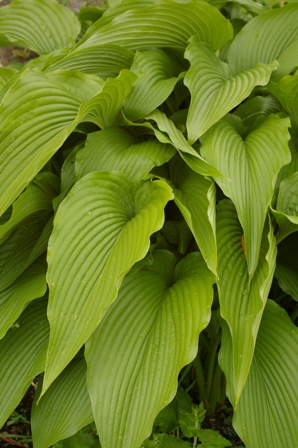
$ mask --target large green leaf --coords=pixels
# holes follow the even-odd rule
[[[251,277],[257,266],[264,224],[268,208],[273,195],[275,182],[281,167],[290,161],[290,153],[287,143],[290,137],[288,130],[290,123],[288,118],[281,118],[277,115],[272,115],[260,120],[248,130],[238,117],[229,115],[213,126],[204,136],[201,151],[203,157],[218,169],[226,177],[215,177],[216,181],[226,195],[233,200],[243,229],[246,247],[248,268]]]
[[[134,55],[130,50],[116,45],[97,45],[90,47],[80,49],[80,48],[71,51],[63,57],[59,58],[53,62],[49,59],[45,66],[45,72],[60,69],[74,70],[79,70],[82,72],[95,74],[100,77],[105,79],[108,77],[116,77],[122,69],[126,68],[129,69],[133,61]]]
[[[209,320],[213,293],[212,287],[213,277],[199,253],[191,253],[177,264],[174,255],[167,251],[155,251],[153,255],[153,263],[126,277],[120,289],[118,298],[106,314],[104,319],[86,345],[86,356],[88,368],[87,384],[91,399],[95,419],[102,447],[127,448],[139,448],[144,438],[149,436],[155,418],[159,411],[173,399],[177,388],[177,379],[180,369],[194,358],[197,352],[198,335],[206,327]]]
[[[80,30],[80,23],[72,12],[54,0],[13,0],[9,5],[0,9],[0,45],[5,47],[9,45],[28,48],[40,54],[48,53],[57,49],[65,47],[69,47],[75,44],[75,40]]]
[[[48,342],[49,328],[46,313],[47,300],[37,300],[32,303],[24,312],[0,342],[0,400],[1,404],[0,411],[0,428],[5,422],[17,406],[28,389],[35,376],[44,370],[46,351]]]
[[[192,37],[185,53],[185,57],[190,60],[191,66],[185,77],[184,83],[189,88],[191,95],[191,101],[187,118],[187,123],[188,139],[190,143],[194,143],[202,135],[215,123],[245,99],[251,92],[256,85],[264,85],[268,84],[272,72],[279,64],[275,61],[270,64],[257,64],[252,68],[234,76],[229,65],[220,60],[210,48],[204,43],[200,43],[197,38]]]
[[[277,79],[286,74],[289,74],[298,63],[298,3],[292,3],[281,8],[277,8],[260,15],[256,17],[245,26],[242,29],[232,42],[228,55],[228,61],[232,68],[235,74],[254,67],[258,63],[268,63],[277,58],[280,65],[273,77]]]
[[[86,175],[75,185],[59,208],[55,218],[53,233],[49,242],[48,255],[48,280],[50,291],[48,312],[51,328],[51,332],[44,386],[45,391],[90,336],[117,295],[119,287],[124,276],[134,264],[145,256],[149,248],[151,234],[160,229],[164,220],[164,207],[173,196],[171,189],[164,181],[148,181],[139,185],[131,182],[122,173],[102,173],[94,172]]]
[[[117,5],[105,14],[89,28],[83,39],[79,42],[78,47],[85,47],[100,44],[115,44],[130,49],[142,49],[172,47],[177,48],[185,48],[188,40],[192,35],[198,36],[199,40],[208,42],[215,51],[233,37],[233,30],[231,25],[217,9],[200,0],[186,2],[167,0],[162,0],[157,2],[137,0]]]
[[[1,120],[0,127],[0,193],[1,197],[0,214],[1,215],[47,162],[66,139],[78,122],[78,113],[80,105],[98,92],[102,87],[103,82],[91,75],[68,71],[54,72],[46,75],[37,70],[26,70],[20,75],[19,79],[8,91],[4,97],[0,107]]]
[[[152,120],[157,124],[157,128],[153,127],[150,123],[142,123],[142,126],[146,126],[153,130],[157,139],[163,143],[165,143],[173,145],[179,153],[182,159],[189,165],[191,169],[200,174],[205,175],[220,176],[220,172],[200,156],[196,150],[189,144],[182,133],[166,115],[158,110],[156,110],[144,117],[148,120]]]
[[[75,160],[75,174],[78,179],[90,172],[99,171],[120,171],[126,175],[131,181],[136,182],[143,180],[153,167],[162,165],[168,161],[175,153],[173,146],[160,143],[157,139],[152,138],[142,141],[125,128],[117,127],[113,127],[89,134],[84,147],[78,153]]]
[[[174,193],[174,200],[184,217],[195,238],[199,248],[210,270],[216,275],[217,269],[217,251],[215,235],[215,210],[216,194],[214,182],[210,179],[204,177],[193,171],[177,156],[169,163],[169,171],[171,183]]]
[[[169,96],[172,92],[176,84],[184,74],[179,75],[181,71],[181,67],[177,63],[175,59],[161,50],[145,50],[147,51],[137,52],[131,70],[140,76],[132,88],[125,101],[123,110],[125,115],[129,120],[134,121],[147,115],[163,103]]]
[[[31,417],[33,441],[35,448],[47,448],[62,439],[68,438],[77,432],[83,427],[90,423],[94,420],[89,396],[86,385],[86,363],[84,358],[77,358],[72,361],[55,381],[52,386],[41,399],[33,404]]]
[[[7,288],[1,291],[0,292],[0,339],[4,336],[7,331],[20,315],[27,304],[37,298],[41,297],[45,294],[47,286],[46,285],[46,265],[44,261],[40,260],[34,263],[26,270]]]
[[[243,231],[239,222],[236,211],[231,201],[225,200],[219,203],[217,218],[218,264],[218,284],[221,315],[228,324],[228,336],[223,337],[222,344],[224,348],[229,338],[231,346],[230,352],[231,362],[228,368],[224,369],[225,376],[229,379],[229,397],[236,408],[247,378],[252,360],[260,322],[271,284],[275,267],[276,245],[272,226],[267,224],[264,230],[263,237],[260,243],[260,254],[256,272],[251,280],[247,269],[245,243],[243,237]]]
[[[290,295],[298,302],[298,259],[297,255],[298,245],[298,235],[297,231],[288,237],[278,245],[278,250],[277,263],[274,276],[277,278],[279,285],[286,293]]]
[[[268,300],[262,319],[258,335],[254,356],[249,375],[233,419],[233,425],[247,448],[273,448],[296,447],[298,443],[298,428],[297,424],[298,406],[298,392],[297,388],[298,366],[297,352],[298,348],[298,330],[289,318],[286,312],[272,301]]]

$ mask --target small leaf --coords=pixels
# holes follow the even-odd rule
[[[122,280],[131,267],[145,256],[149,248],[151,234],[160,229],[164,220],[164,207],[172,197],[171,188],[163,181],[148,181],[140,185],[130,182],[122,173],[101,173],[95,172],[87,175],[78,181],[58,209],[54,223],[54,228],[48,247],[48,280],[50,292],[48,312],[51,328],[51,333],[43,391],[45,391],[87,340],[98,325],[107,310],[116,297]]]
[[[229,65],[221,61],[210,48],[203,43],[201,43],[195,38],[191,38],[190,43],[185,52],[185,57],[190,61],[191,66],[186,75],[184,81],[185,85],[189,88],[191,95],[191,101],[187,121],[188,140],[192,144],[207,131],[210,127],[244,100],[251,92],[256,85],[265,85],[269,83],[271,72],[277,68],[278,63],[275,61],[270,64],[257,64],[251,69],[238,74],[234,76]]]
[[[41,260],[34,263],[27,269],[8,287],[0,292],[0,339],[2,338],[12,325],[18,318],[26,306],[32,301],[44,295],[47,289],[46,282],[46,264]]]
[[[10,45],[12,46],[28,48],[40,54],[45,54],[60,48],[69,47],[75,44],[75,40],[80,30],[80,23],[71,11],[53,0],[14,0],[8,5],[0,9],[0,46],[6,46]]]
[[[79,358],[72,361],[55,381],[52,386],[41,399],[33,404],[31,417],[32,431],[34,447],[39,448],[48,448],[58,441],[69,437],[76,433],[83,427],[93,421],[93,417],[91,405],[86,385],[86,364],[84,358]],[[39,389],[41,390],[40,384]]]
[[[137,52],[131,70],[140,76],[140,77],[133,86],[125,101],[123,111],[125,115],[129,120],[134,121],[145,116],[161,105],[169,96],[172,92],[176,84],[184,74],[179,75],[180,71],[174,59],[161,50],[146,50],[141,52]]]
[[[36,300],[23,312],[19,319],[11,328],[0,342],[0,400],[1,404],[0,411],[0,427],[2,427],[19,403],[28,389],[35,376],[44,370],[46,351],[48,343],[49,328],[46,313],[47,300]]]
[[[198,435],[201,443],[201,447],[204,448],[227,448],[232,446],[231,442],[223,437],[219,432],[214,430],[208,429],[201,429]]]
[[[245,129],[244,125],[241,120],[233,115],[229,115],[218,122],[204,135],[201,151],[204,158],[218,169],[226,177],[215,177],[216,181],[226,196],[230,197],[234,203],[243,229],[246,246],[248,269],[251,277],[254,272],[258,262],[261,238],[268,208],[273,196],[275,183],[281,167],[290,161],[290,153],[287,143],[290,137],[288,130],[290,123],[288,118],[281,118],[277,115],[271,115],[261,120],[249,130]]]
[[[150,435],[155,417],[174,397],[177,389],[177,379],[179,371],[194,358],[197,352],[198,335],[209,321],[213,292],[212,286],[213,276],[207,268],[200,254],[196,252],[189,254],[176,265],[176,259],[171,252],[162,250],[153,252],[153,262],[151,266],[144,267],[135,273],[126,276],[119,291],[118,298],[110,308],[99,326],[88,341],[86,347],[86,356],[88,368],[87,384],[91,399],[95,420],[103,448],[138,448],[143,440]]]
[[[192,412],[188,412],[182,409],[179,409],[179,422],[182,431],[185,436],[189,438],[194,437],[198,437],[201,431],[201,424],[205,417],[206,411],[204,408],[203,403],[200,403],[200,406],[192,406]]]

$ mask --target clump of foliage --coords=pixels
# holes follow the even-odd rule
[[[295,448],[298,444],[297,348],[298,251],[298,4],[245,0],[186,0],[113,0],[101,7],[83,8],[77,16],[53,0],[16,0],[0,10],[0,45],[26,48],[39,56],[26,63],[0,69],[0,246],[0,420],[3,424],[16,407],[35,376],[42,373],[32,411],[32,425],[34,448],[45,448],[70,437],[94,421],[102,448],[138,448],[150,436],[156,416],[176,397],[179,372],[192,362],[199,396],[209,413],[225,398],[225,389],[234,409],[233,426],[248,448]],[[186,440],[164,441],[157,435],[142,446],[191,446]]]

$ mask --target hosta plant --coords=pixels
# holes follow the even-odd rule
[[[45,448],[71,436],[94,421],[102,448],[139,448],[150,435],[156,416],[175,398],[181,370],[187,365],[196,370],[198,397],[212,413],[222,398],[225,374],[226,392],[234,410],[233,425],[247,448],[296,448],[298,444],[298,332],[296,327],[298,291],[298,2],[238,0],[112,0],[100,7],[84,7],[77,16],[54,0],[16,0],[0,10],[0,45],[29,49],[38,56],[26,63],[0,68],[0,338],[0,427],[22,399],[32,380],[39,374],[38,388],[32,410],[32,428],[34,448]],[[177,439],[174,446],[189,447],[189,442]],[[204,341],[213,341],[207,350]]]

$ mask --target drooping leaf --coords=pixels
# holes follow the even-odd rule
[[[58,441],[69,437],[76,433],[83,427],[90,423],[94,420],[92,412],[91,404],[86,385],[86,363],[84,358],[77,358],[72,361],[55,381],[51,387],[43,397],[37,402],[36,398],[33,405],[31,419],[34,448],[48,448]]]
[[[193,236],[191,231],[185,221],[186,220],[182,220],[176,221],[167,219],[161,231],[162,235],[172,244],[176,245],[178,252],[185,255],[187,253]]]
[[[190,91],[191,95],[191,101],[187,118],[187,124],[188,140],[192,144],[207,131],[210,127],[244,100],[251,92],[256,85],[264,85],[268,84],[272,72],[279,64],[275,61],[270,64],[257,64],[252,68],[233,76],[233,73],[229,65],[220,60],[210,48],[193,37],[190,39],[190,43],[185,52],[185,57],[190,61],[191,66],[185,77],[184,82]]]
[[[298,235],[297,231],[296,231],[281,242],[278,247],[277,263],[274,276],[277,278],[279,285],[282,289],[284,291],[298,301],[298,261],[297,257],[298,243]]]
[[[0,428],[5,422],[20,402],[35,377],[44,370],[46,351],[48,342],[49,328],[46,313],[46,309],[47,301],[42,299],[33,302],[22,314],[19,319],[11,328],[0,342],[0,400],[1,404],[0,411]]]
[[[162,165],[168,161],[175,153],[173,146],[160,143],[157,139],[153,138],[141,141],[127,129],[119,127],[112,127],[88,135],[85,146],[78,153],[75,160],[75,174],[78,179],[90,172],[99,171],[122,171],[132,182],[140,182],[150,172],[153,167]]]
[[[219,176],[220,172],[200,156],[196,150],[189,144],[182,133],[166,115],[158,110],[156,110],[145,117],[148,120],[153,120],[157,125],[157,129],[149,123],[142,123],[143,126],[147,126],[154,131],[156,138],[163,143],[172,144],[179,153],[182,159],[189,165],[191,169],[200,174],[207,175]]]
[[[125,48],[115,45],[105,44],[107,45],[96,45],[91,47],[74,49],[64,56],[53,62],[50,61],[46,63],[45,70],[46,72],[60,69],[74,70],[80,70],[81,72],[94,74],[104,79],[111,77],[116,77],[122,69],[129,69],[133,61],[134,55],[131,51]]]
[[[1,133],[0,142],[0,192],[1,196],[0,215],[3,213],[58,149],[78,123],[78,111],[81,104],[94,95],[101,89],[103,82],[93,76],[75,72],[56,72],[46,75],[36,70],[26,70],[20,75],[19,79],[7,92],[2,101],[0,108],[1,118],[0,129]],[[17,165],[14,160],[18,160]]]
[[[262,319],[258,335],[254,356],[249,375],[233,419],[233,425],[247,447],[262,448],[274,448],[295,447],[298,441],[297,417],[298,413],[298,394],[297,389],[298,363],[296,354],[298,349],[298,330],[289,318],[286,312],[272,301],[268,300]]]
[[[231,348],[230,352],[231,362],[228,369],[223,369],[229,385],[228,395],[235,409],[246,382],[253,357],[258,330],[275,269],[276,245],[272,226],[267,223],[265,227],[260,245],[260,254],[256,270],[251,280],[247,269],[245,241],[243,237],[243,231],[239,222],[236,211],[231,201],[225,200],[220,202],[218,209],[217,220],[218,264],[218,284],[221,315],[228,324],[231,342]],[[223,337],[222,342],[223,348],[227,342],[227,337]]]
[[[131,182],[121,173],[102,173],[95,172],[86,175],[75,185],[58,209],[48,250],[48,280],[50,291],[48,312],[51,328],[51,333],[44,384],[45,391],[90,336],[117,295],[119,287],[124,276],[134,264],[145,256],[149,248],[151,234],[160,229],[164,220],[164,207],[172,197],[171,188],[163,181],[148,181],[139,185]]]
[[[86,356],[88,368],[87,384],[91,399],[95,420],[103,448],[109,447],[122,448],[127,447],[138,448],[143,440],[150,435],[155,417],[161,409],[173,399],[177,388],[177,379],[180,369],[196,356],[198,335],[209,321],[213,293],[212,289],[213,277],[199,253],[191,253],[176,265],[176,260],[173,254],[167,251],[154,251],[152,264],[126,276],[122,285],[117,299],[107,313],[99,326],[86,345]]]
[[[134,121],[143,117],[157,108],[167,99],[172,92],[176,84],[184,74],[180,74],[181,69],[174,59],[161,50],[145,50],[147,51],[137,52],[131,70],[140,76],[140,77],[133,86],[125,101],[123,111],[125,115],[129,120]]]
[[[0,9],[0,46],[6,46],[10,45],[13,46],[29,48],[39,54],[45,54],[60,48],[69,47],[75,44],[75,40],[80,30],[80,24],[73,12],[63,6],[54,0],[13,0],[10,4]]]
[[[11,326],[17,319],[27,305],[29,303],[35,299],[42,297],[46,291],[46,265],[43,260],[39,260],[34,263],[27,269],[7,288],[1,291],[0,292],[0,339],[4,336]]]
[[[288,118],[281,118],[277,115],[271,115],[258,122],[258,126],[254,125],[250,130],[245,129],[244,125],[238,117],[230,115],[217,122],[204,136],[201,151],[204,158],[218,169],[225,177],[215,177],[216,181],[226,196],[230,197],[234,203],[243,229],[246,246],[248,269],[251,277],[254,272],[258,262],[261,238],[268,208],[274,192],[274,186],[281,167],[290,161],[290,153],[287,143],[290,137],[288,130],[290,123]]]
[[[85,47],[99,44],[115,44],[130,49],[142,49],[171,47],[176,48],[185,48],[188,40],[193,35],[198,36],[199,40],[208,42],[215,51],[233,37],[233,30],[228,20],[215,8],[202,1],[191,0],[187,2],[164,0],[158,2],[134,0],[130,2],[117,5],[110,9],[94,24],[88,30],[83,39],[79,42],[78,47]]]
[[[174,200],[179,208],[195,238],[199,248],[210,270],[216,275],[217,269],[217,252],[215,234],[215,211],[216,195],[214,182],[193,171],[177,156],[170,162],[169,167],[170,178],[174,193]]]
[[[273,79],[278,79],[284,75],[290,73],[294,67],[298,65],[298,3],[292,3],[279,8],[273,9],[258,16],[245,25],[233,41],[228,52],[228,61],[232,68],[234,73],[238,73],[249,69],[253,67],[258,63],[268,63],[275,59],[279,61],[279,67],[273,75]]]

